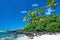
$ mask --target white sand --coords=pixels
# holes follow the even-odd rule
[[[34,39],[30,39],[29,37],[25,36],[21,39],[18,38],[17,40],[60,40],[60,34],[54,35],[49,35],[45,34],[47,35],[37,36],[39,37],[35,36]]]
[[[41,35],[43,36],[35,37],[33,37],[35,38],[31,40],[60,40],[60,35]]]

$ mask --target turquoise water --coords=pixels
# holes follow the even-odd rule
[[[20,38],[26,35],[22,34],[16,34],[16,35],[13,33],[4,32],[0,32],[0,40],[18,40],[18,38],[22,39]]]

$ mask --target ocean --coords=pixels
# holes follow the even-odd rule
[[[17,34],[15,35],[14,33],[6,32],[0,32],[0,40],[20,40],[26,35],[22,34]]]

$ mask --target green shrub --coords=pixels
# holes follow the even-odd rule
[[[57,23],[56,22],[52,22],[48,24],[47,25],[45,29],[47,32],[56,32],[60,30],[60,29]]]

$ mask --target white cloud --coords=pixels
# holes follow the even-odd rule
[[[56,11],[51,9],[52,8],[48,8],[46,14],[46,15],[50,15],[52,13],[50,12]]]
[[[24,22],[25,22],[25,20],[21,20]]]
[[[50,12],[46,12],[46,15],[50,15],[52,13]]]
[[[53,10],[50,8],[48,8],[48,12],[52,12]]]
[[[33,7],[35,7],[39,6],[39,4],[32,4]]]
[[[23,14],[28,12],[27,11],[22,11],[19,13]]]
[[[50,15],[52,11],[51,8],[47,8],[49,9],[47,10],[46,15]]]

